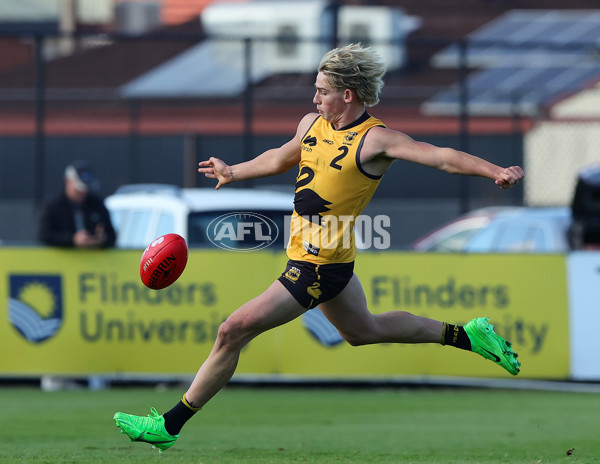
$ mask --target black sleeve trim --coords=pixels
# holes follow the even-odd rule
[[[311,124],[307,130],[304,134],[301,139],[302,142],[310,130],[314,125],[316,122],[316,121],[322,116],[318,115],[317,116]]]
[[[356,164],[359,171],[368,178],[373,180],[377,180],[381,179],[384,175],[374,175],[369,173],[365,171],[361,163],[360,159],[360,155],[364,141],[368,133],[371,129],[370,127],[362,138],[360,142],[359,146],[356,152]],[[377,127],[386,127],[384,126],[374,126]]]

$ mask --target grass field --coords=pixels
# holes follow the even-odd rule
[[[600,441],[599,437],[600,397],[594,394],[493,390],[445,389],[377,389],[373,390],[327,389],[271,389],[227,388],[189,422],[174,447],[160,454],[144,443],[131,443],[115,426],[111,416],[118,410],[146,416],[151,405],[163,412],[179,400],[180,390],[159,391],[148,388],[114,389],[99,391],[77,390],[48,393],[35,388],[0,388],[0,463],[108,463],[112,464],[191,463],[200,464],[219,463],[444,463],[600,463]],[[572,455],[566,455],[570,448],[575,449]]]

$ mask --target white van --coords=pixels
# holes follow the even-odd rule
[[[293,190],[288,192],[278,189],[254,189],[229,187],[218,190],[211,188],[180,188],[176,186],[160,184],[132,184],[121,187],[112,195],[105,199],[105,204],[109,212],[117,234],[117,247],[143,249],[155,238],[168,233],[177,233],[186,239],[189,247],[214,247],[215,242],[208,232],[210,224],[214,224],[225,216],[229,222],[253,219],[276,228],[276,237],[270,243],[272,249],[284,249],[284,232],[287,218],[293,211]],[[230,240],[227,244],[223,239],[217,246],[243,250],[257,249],[257,241],[264,239],[250,234],[240,241]]]

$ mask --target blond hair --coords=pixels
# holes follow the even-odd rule
[[[355,91],[360,102],[367,107],[375,106],[379,101],[379,95],[384,84],[382,77],[385,73],[385,65],[380,55],[371,48],[364,48],[360,43],[349,45],[331,50],[324,55],[317,70],[327,75],[328,83],[338,90],[350,89]]]

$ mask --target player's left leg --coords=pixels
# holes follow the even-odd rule
[[[345,340],[352,345],[362,345],[378,343],[442,343],[443,322],[419,316],[403,311],[392,311],[380,314],[373,314],[369,312],[365,295],[361,284],[357,276],[353,275],[349,282],[338,296],[318,306],[340,333]]]
[[[375,315],[369,312],[362,285],[354,274],[349,283],[339,295],[319,306],[321,310],[348,343],[354,346],[378,343],[440,343],[475,352],[501,366],[514,376],[520,372],[521,363],[517,360],[518,355],[512,350],[512,345],[494,332],[492,325],[488,323],[488,318],[480,318],[474,319],[464,326],[453,325],[432,319],[419,316],[403,311],[391,311]]]

